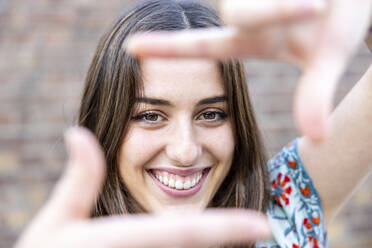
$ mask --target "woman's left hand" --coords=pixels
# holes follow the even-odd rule
[[[303,71],[295,98],[295,115],[297,124],[301,132],[314,140],[320,140],[324,138],[326,133],[326,121],[331,109],[333,95],[338,81],[341,76],[348,61],[363,40],[369,27],[371,14],[372,0],[331,0],[327,2],[320,0],[265,0],[257,1],[235,0],[224,0],[221,5],[221,15],[227,26],[223,28],[214,28],[194,30],[187,30],[170,33],[151,33],[134,35],[127,43],[128,50],[134,55],[142,57],[150,56],[169,57],[204,57],[218,59],[228,57],[253,57],[278,59],[290,62],[301,67]]]
[[[84,247],[95,248],[119,248],[158,247],[209,247],[224,244],[252,243],[259,239],[269,238],[271,234],[268,219],[261,213],[246,209],[218,209],[203,211],[174,211],[155,215],[137,215],[105,216],[98,218],[90,218],[91,213],[106,176],[106,164],[103,151],[98,141],[90,131],[81,127],[76,127],[69,130],[65,136],[69,154],[66,170],[48,201],[20,237],[14,247],[19,248],[80,248]]]

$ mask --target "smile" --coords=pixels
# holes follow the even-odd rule
[[[176,197],[188,197],[195,194],[200,190],[205,179],[210,169],[211,168],[199,169],[183,170],[175,169],[155,169],[147,170],[150,176],[159,187],[164,192],[171,196]]]

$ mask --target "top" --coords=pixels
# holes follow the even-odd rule
[[[327,247],[327,241],[322,208],[320,198],[297,152],[297,143],[298,139],[295,140],[282,149],[277,155],[268,161],[268,167],[270,175],[271,189],[271,193],[272,199],[269,205],[267,212],[273,235],[273,239],[271,240],[256,242],[256,248],[276,248],[280,247],[291,248],[314,248]]]

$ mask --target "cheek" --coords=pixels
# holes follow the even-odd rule
[[[161,148],[160,144],[160,140],[155,133],[145,131],[141,129],[133,127],[128,132],[120,149],[119,166],[119,172],[124,183],[131,194],[143,207],[149,207],[149,203],[147,202],[148,186],[145,177],[145,173],[144,166],[158,153]]]
[[[234,136],[231,125],[232,124],[228,123],[227,124],[217,128],[201,132],[201,140],[204,140],[205,147],[207,148],[209,152],[213,154],[216,158],[218,160],[222,163],[230,165],[232,160],[233,155],[235,146]]]
[[[231,124],[227,124],[222,126],[215,129],[212,129],[206,132],[203,132],[203,137],[201,138],[205,141],[205,147],[208,151],[208,153],[212,155],[213,159],[216,163],[214,168],[211,172],[209,179],[208,192],[208,202],[213,198],[221,184],[230,170],[233,158],[234,153],[235,145],[234,135],[232,129]]]
[[[156,133],[149,131],[144,131],[137,128],[131,128],[125,138],[122,146],[120,152],[120,170],[122,173],[131,170],[142,170],[144,165],[158,152],[161,147],[159,137],[157,137]]]

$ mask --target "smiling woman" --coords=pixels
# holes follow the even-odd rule
[[[138,3],[125,13],[101,39],[89,70],[80,107],[79,126],[66,134],[66,141],[70,156],[67,170],[50,201],[18,243],[17,248],[40,247],[204,247],[257,247],[262,248],[293,247],[327,247],[324,219],[345,199],[344,190],[349,191],[369,169],[365,164],[371,159],[368,155],[362,156],[356,151],[371,148],[370,118],[370,96],[359,92],[370,92],[368,81],[372,74],[368,72],[347,102],[356,102],[335,112],[332,132],[325,142],[317,146],[302,138],[289,143],[273,158],[267,161],[249,96],[242,63],[238,60],[179,59],[135,58],[128,53],[128,38],[136,32],[171,31],[206,32],[192,29],[209,28],[215,33],[222,24],[212,9],[196,1],[152,0]],[[357,135],[345,131],[350,125],[350,119],[359,124]],[[341,187],[328,187],[324,182],[349,181]],[[324,212],[317,191],[312,180],[320,188],[326,208]],[[355,166],[359,166],[360,174],[347,172]],[[198,53],[203,53],[205,43],[200,42]],[[272,233],[272,240],[257,241],[268,237],[269,229]],[[350,140],[354,140],[355,151],[349,149]],[[360,141],[365,135],[366,144]],[[324,179],[331,173],[334,177]],[[350,106],[354,107],[351,116]],[[307,165],[308,173],[302,161]]]
[[[212,9],[196,1],[153,0],[138,3],[123,15],[101,40],[88,73],[81,105],[79,125],[86,127],[95,134],[103,148],[107,163],[107,176],[93,211],[93,217],[141,213],[162,213],[172,210],[200,211],[206,208],[238,208],[249,209],[268,214],[273,230],[275,241],[255,243],[257,247],[274,247],[278,245],[292,247],[310,245],[326,245],[322,211],[319,198],[298,156],[295,141],[268,164],[249,97],[243,66],[239,60],[176,59],[135,58],[128,54],[126,43],[128,37],[136,32],[167,31],[216,27],[222,26],[218,17]],[[306,198],[301,197],[302,187],[309,189]],[[303,229],[306,220],[311,230]],[[274,189],[270,195],[269,179]]]
[[[268,206],[269,194],[266,159],[248,95],[242,63],[238,61],[216,62],[208,60],[186,60],[148,59],[139,61],[127,54],[124,44],[127,36],[139,31],[176,30],[215,27],[221,25],[217,15],[212,9],[196,2],[163,0],[141,2],[126,12],[101,40],[88,73],[84,95],[82,100],[79,124],[89,128],[98,138],[106,154],[108,175],[94,212],[94,216],[146,212],[160,212],[172,207],[182,208],[186,206],[199,209],[207,207],[226,207],[249,208],[264,212]]]

